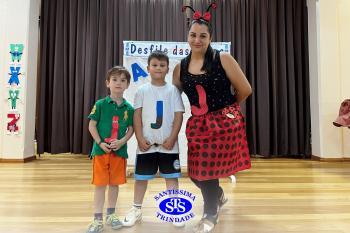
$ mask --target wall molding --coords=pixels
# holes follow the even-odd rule
[[[311,158],[312,161],[328,162],[350,162],[350,158],[327,158],[321,157],[314,155],[312,155]]]
[[[0,163],[26,163],[31,161],[36,160],[36,156],[34,155],[23,159],[8,159],[0,158]]]

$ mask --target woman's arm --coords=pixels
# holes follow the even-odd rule
[[[182,87],[180,79],[180,63],[176,65],[173,72],[173,82],[172,80],[173,85],[174,85],[178,88],[181,93],[182,91]]]
[[[221,63],[224,69],[226,74],[235,90],[236,98],[238,103],[240,103],[246,99],[252,92],[251,86],[245,76],[240,67],[236,61],[230,54],[224,53],[220,53],[220,55]]]

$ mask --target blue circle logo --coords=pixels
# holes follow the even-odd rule
[[[187,221],[194,218],[195,216],[193,212],[193,205],[196,198],[193,194],[185,190],[168,190],[160,192],[154,197],[160,209],[156,213],[157,218],[163,221],[168,222],[175,222],[179,223]]]
[[[188,213],[192,208],[192,203],[188,200],[183,198],[177,197],[170,197],[172,198],[167,198],[160,202],[159,204],[159,208],[163,213],[171,215],[182,215]]]

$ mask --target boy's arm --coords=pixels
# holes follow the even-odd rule
[[[113,149],[115,151],[120,149],[123,145],[127,143],[127,142],[132,136],[134,132],[133,127],[134,126],[129,126],[128,125],[127,132],[124,137],[118,140],[115,140],[111,141],[110,145],[111,149]]]
[[[127,142],[132,136],[134,132],[133,126],[128,126],[126,135],[122,138],[119,140],[122,141],[123,144],[126,144]]]
[[[96,128],[97,123],[96,121],[91,119],[89,123],[89,131],[91,135],[95,141],[106,153],[110,153],[111,152],[110,148],[108,144],[101,140],[101,138],[97,130],[97,126]]]
[[[142,127],[142,108],[137,108],[134,113],[133,120],[133,124],[136,138],[138,142],[139,148],[142,151],[147,151],[151,146],[149,142],[147,142],[143,136]]]
[[[166,139],[162,145],[165,149],[170,150],[172,149],[178,137],[179,132],[181,128],[183,120],[183,112],[175,112],[174,120],[172,130],[170,136]]]

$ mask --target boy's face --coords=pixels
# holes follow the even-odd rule
[[[165,79],[166,74],[168,73],[169,69],[167,61],[163,60],[159,60],[155,58],[154,58],[150,60],[150,64],[147,67],[147,69],[153,81],[154,80],[159,80],[164,81]]]
[[[110,81],[106,80],[106,85],[110,90],[111,94],[123,94],[124,91],[128,88],[129,84],[125,75],[125,74],[121,73],[123,74],[112,75],[109,80]]]

